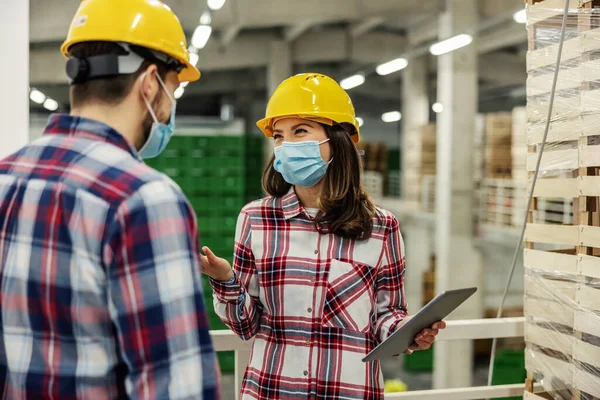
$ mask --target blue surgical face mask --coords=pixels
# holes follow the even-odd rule
[[[142,92],[142,96],[151,115],[154,121],[147,141],[140,150],[140,155],[145,159],[154,158],[161,154],[166,147],[174,132],[175,126],[176,101],[171,96],[166,86],[158,74],[156,75],[159,82],[172,104],[171,116],[168,124],[159,122],[155,113],[150,103]],[[145,79],[145,75],[141,80]]]
[[[319,146],[330,140],[327,139],[321,142],[314,141],[292,142],[285,142],[280,146],[274,149],[275,158],[274,165],[274,169],[282,175],[285,181],[292,185],[307,187],[313,186],[319,182],[325,174],[328,166],[331,161],[327,163],[322,159]]]

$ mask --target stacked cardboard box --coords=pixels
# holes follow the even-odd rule
[[[436,124],[429,124],[418,128],[410,130],[404,133],[403,144],[403,187],[402,191],[404,200],[409,203],[413,203],[415,207],[420,208],[422,197],[423,177],[427,175],[431,176],[435,176],[436,172]]]

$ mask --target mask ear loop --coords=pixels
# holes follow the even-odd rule
[[[328,138],[318,143],[320,147],[321,143],[322,144],[330,141],[330,138]],[[327,164],[327,165],[331,164],[332,160],[333,162],[333,156],[328,163]]]
[[[142,89],[142,97],[153,119],[155,123],[158,123],[158,120],[156,115],[149,101],[146,97]],[[142,83],[143,83],[146,77],[146,73],[145,71],[142,75]]]

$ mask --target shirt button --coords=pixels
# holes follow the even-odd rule
[[[310,314],[313,310],[310,306],[307,310]]]
[[[314,250],[314,254],[318,254],[319,252],[318,248],[317,250]]]
[[[305,343],[306,345],[310,345],[310,340],[308,339],[304,341],[306,342]]]
[[[314,278],[311,278],[311,282],[314,282],[312,283],[316,282],[316,278],[312,277]]]
[[[304,376],[308,376],[308,371],[306,370],[303,372]]]

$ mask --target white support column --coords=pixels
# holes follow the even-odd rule
[[[478,293],[451,315],[451,319],[481,318],[483,314],[482,291],[482,268],[479,254],[474,246],[473,235],[472,200],[473,196],[471,151],[473,144],[477,106],[477,39],[475,36],[472,44],[438,57],[438,100],[444,105],[444,111],[438,115],[437,134],[436,224],[437,229],[436,236],[437,260],[436,269],[436,292],[470,286],[478,286]],[[466,387],[472,385],[473,347],[472,341],[456,341],[452,343],[442,342],[436,344],[435,353],[434,388]],[[440,39],[445,39],[465,32],[475,35],[472,30],[478,23],[478,0],[446,0],[446,11],[440,18]]]
[[[267,67],[267,86],[268,96],[270,97],[280,83],[292,75],[292,55],[290,45],[291,44],[283,40],[275,40],[271,42],[269,52],[269,63]],[[269,161],[273,153],[273,147],[271,142],[265,140],[264,155],[265,164]]]
[[[1,83],[0,98],[0,121],[4,122],[6,127],[0,135],[0,160],[25,145],[29,138],[29,100],[28,96],[29,70],[29,0],[19,0],[17,1],[7,1],[3,3],[0,15],[0,52],[7,57],[7,62],[0,63],[0,79]]]
[[[427,77],[428,73],[427,56],[422,56],[410,60],[408,65],[403,71],[402,94],[402,112],[403,116],[402,143],[402,151],[408,147],[404,144],[414,128],[427,124],[429,120],[429,106]],[[429,268],[430,255],[433,250],[428,227],[423,223],[402,224],[405,240],[406,262],[407,266],[405,280],[406,293],[408,306],[411,313],[415,312],[422,306],[423,290],[423,273]],[[402,155],[402,172],[415,168],[408,165],[406,153]],[[409,31],[409,42],[411,36]]]

